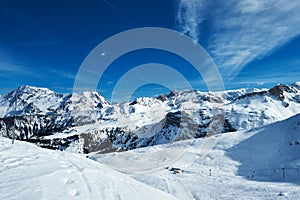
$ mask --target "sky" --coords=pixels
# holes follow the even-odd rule
[[[94,0],[87,1],[51,0],[0,0],[0,93],[6,93],[22,85],[28,85],[46,87],[57,92],[66,93],[72,92],[77,73],[84,60],[91,51],[102,42],[118,33],[135,28],[146,27],[162,27],[181,32],[189,36],[195,40],[204,48],[215,63],[219,70],[224,82],[225,89],[234,89],[244,87],[268,88],[279,83],[292,83],[300,80],[300,11],[300,2],[296,0],[245,0],[241,1],[235,0],[222,1],[214,0]],[[112,63],[102,75],[98,84],[97,91],[109,100],[112,96],[114,87],[122,76],[135,67],[146,63],[159,63],[172,67],[186,78],[193,88],[203,91],[207,90],[205,83],[189,62],[173,53],[157,49],[140,49],[121,56]],[[132,91],[134,98],[138,96],[150,96],[165,93],[172,89],[187,89],[180,87],[180,83],[176,82],[171,89],[159,84],[142,85],[136,91]],[[147,74],[142,74],[143,78],[147,80]]]

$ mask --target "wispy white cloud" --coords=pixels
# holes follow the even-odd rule
[[[75,79],[75,75],[71,74],[71,73],[59,70],[49,69],[47,69],[45,70],[51,73],[53,73],[67,79]]]
[[[270,73],[266,71],[262,71],[262,72],[259,71],[250,75],[245,72],[242,73],[233,80],[226,85],[230,87],[235,86],[235,88],[241,87],[239,86],[241,85],[245,85],[249,84],[251,85],[255,85],[259,87],[267,85],[272,86],[280,83],[285,84],[289,84],[300,81],[300,73],[298,69],[300,67],[296,65],[287,65],[289,64],[282,66],[278,66]]]
[[[201,33],[205,33],[202,27],[205,20],[209,26],[209,31],[211,35],[207,40],[208,50],[217,64],[227,75],[232,76],[236,75],[243,67],[252,61],[263,57],[269,54],[300,34],[300,1],[294,0],[287,1],[283,0],[242,0],[244,1],[234,0],[221,1],[215,0],[180,0],[177,18],[183,32],[188,34],[195,39],[201,42]]]
[[[28,72],[29,69],[26,66],[10,62],[1,62],[0,60],[0,74],[11,73],[20,74]]]
[[[107,0],[103,0],[104,2],[116,12],[118,13],[119,11],[114,5],[113,6],[111,2]]]
[[[198,40],[199,38],[199,34],[201,30],[201,24],[205,18],[204,14],[202,13],[206,10],[204,10],[204,5],[205,1],[201,0],[181,0],[177,14],[177,16],[178,22],[182,29],[182,32],[191,36],[193,39]]]
[[[17,60],[10,56],[1,48],[0,49],[0,75],[1,77],[5,77],[9,75],[17,75],[28,74],[29,71],[30,73],[30,68],[25,65],[21,62],[17,61]]]
[[[5,78],[12,77],[10,78],[22,77],[26,76],[27,77],[38,78],[42,77],[41,73],[39,71],[33,70],[33,68],[28,65],[21,63],[23,62],[13,61],[10,59],[4,58],[3,60],[0,56],[0,76],[3,77],[7,77]]]

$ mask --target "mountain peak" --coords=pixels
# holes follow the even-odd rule
[[[298,82],[296,82],[292,84],[292,85],[297,87],[300,88],[300,81]]]
[[[20,94],[27,93],[33,94],[38,92],[40,92],[38,91],[49,93],[54,93],[54,92],[47,88],[32,86],[26,85],[24,85],[17,88],[17,89],[12,92],[22,93]]]

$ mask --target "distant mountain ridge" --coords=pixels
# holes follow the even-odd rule
[[[230,132],[238,130],[247,130],[285,119],[294,115],[300,113],[300,82],[289,85],[277,85],[270,89],[243,89],[218,92],[201,92],[196,90],[186,91],[173,91],[166,95],[161,95],[152,98],[148,97],[138,98],[132,102],[127,102],[119,104],[111,104],[102,96],[96,92],[84,92],[80,94],[58,94],[46,88],[23,86],[7,94],[0,96],[0,135],[11,137],[15,135],[18,139],[31,141],[43,146],[54,148],[67,149],[71,146],[77,146],[76,150],[81,152],[100,151],[104,152],[119,149],[125,150],[165,143],[191,138],[198,138],[225,132]],[[14,125],[14,115],[16,115],[15,126]]]

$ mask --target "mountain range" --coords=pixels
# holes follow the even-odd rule
[[[83,154],[70,153],[66,151],[55,151],[39,148],[35,145],[22,141],[16,141],[13,145],[8,138],[0,137],[0,199],[81,199],[183,199],[279,199],[299,199],[300,171],[300,113],[290,118],[248,131],[240,131],[216,134],[209,137],[180,141],[170,144],[156,145],[123,152],[114,152],[103,154],[96,152],[87,155]]]
[[[83,153],[94,152],[104,153],[114,151],[122,151],[161,144],[170,143],[181,140],[206,137],[222,133],[258,128],[268,124],[288,118],[300,112],[300,82],[289,85],[278,84],[270,89],[243,89],[215,92],[203,92],[195,90],[183,91],[172,91],[168,94],[163,94],[156,97],[140,97],[131,102],[112,104],[97,92],[88,92],[68,94],[58,94],[48,89],[29,86],[22,86],[11,92],[0,96],[0,135],[11,138],[32,142],[42,147]]]

